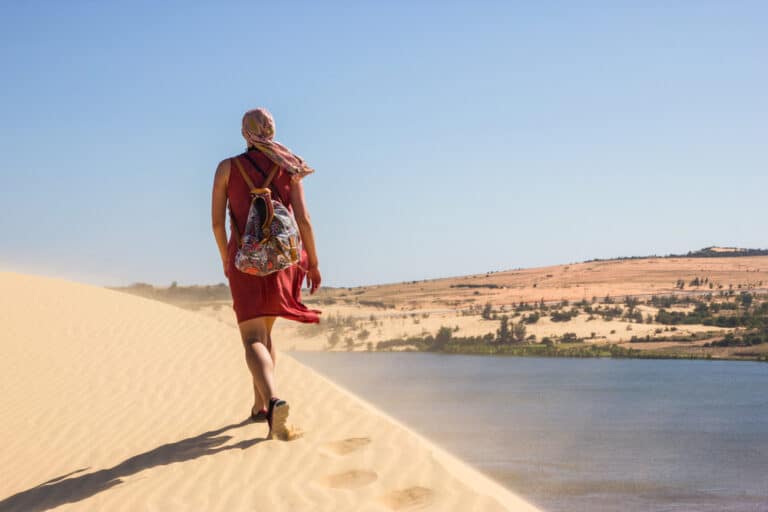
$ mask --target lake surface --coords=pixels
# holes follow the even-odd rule
[[[528,358],[446,355],[421,353],[327,353],[293,352],[293,356],[390,414],[548,512],[608,511],[687,511],[716,512],[768,511],[768,364],[752,362]]]

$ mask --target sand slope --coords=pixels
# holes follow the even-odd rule
[[[4,443],[0,456],[0,510],[37,511],[56,507],[60,510],[341,511],[433,510],[437,511],[536,510],[528,504],[345,391],[281,353],[277,374],[281,393],[292,404],[291,422],[305,429],[305,437],[291,442],[265,441],[266,425],[245,422],[251,399],[249,379],[235,329],[227,324],[167,305],[98,288],[47,278],[0,272],[0,434]]]

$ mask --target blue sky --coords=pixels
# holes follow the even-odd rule
[[[216,283],[224,280],[210,227],[210,189],[217,162],[244,149],[238,123],[244,110],[262,105],[274,112],[278,138],[318,170],[304,181],[326,285],[348,286],[447,276],[623,255],[682,252],[712,244],[767,247],[768,133],[768,5],[764,2],[403,2],[69,2],[5,2],[0,12],[0,269],[55,275],[96,284],[156,283]]]

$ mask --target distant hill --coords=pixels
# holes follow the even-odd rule
[[[644,259],[653,258],[710,258],[733,257],[768,256],[768,249],[758,249],[746,248],[726,247],[712,246],[682,254],[655,255],[632,256],[624,256],[612,258],[597,258],[585,261],[585,263],[606,261]]]
[[[750,256],[764,256],[768,255],[768,249],[756,249],[728,247],[721,247],[713,246],[690,252],[685,257],[727,257]]]

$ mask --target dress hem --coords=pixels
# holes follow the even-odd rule
[[[241,319],[236,315],[236,319],[238,324],[242,323],[249,320],[266,317],[278,317],[301,323],[315,324],[320,323],[320,316],[321,312],[316,310],[308,310],[315,313],[315,318],[299,317],[283,313],[261,313],[256,315],[252,315],[247,318]]]

